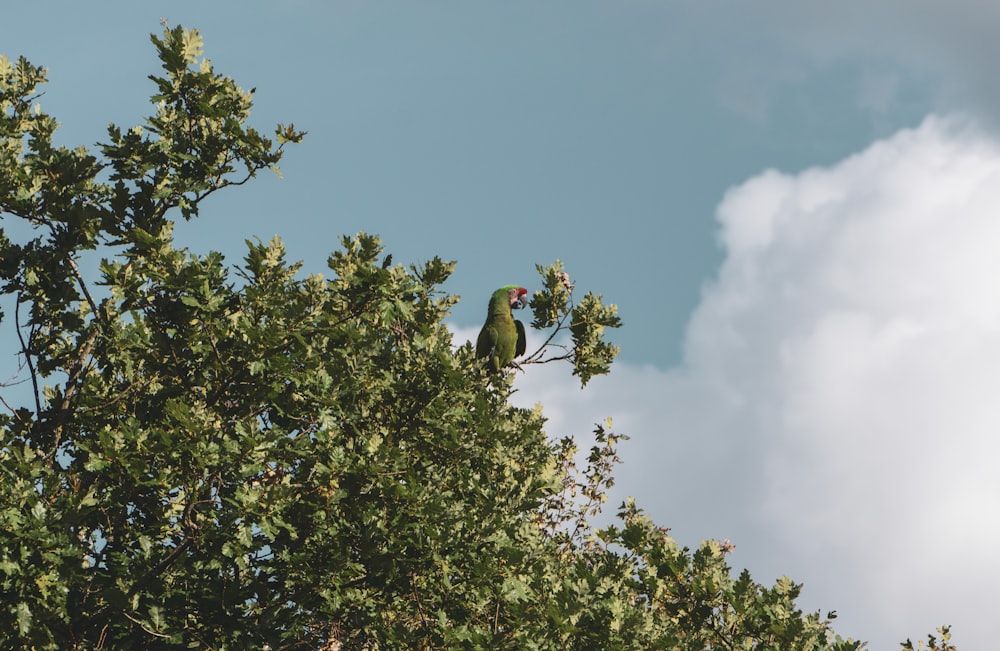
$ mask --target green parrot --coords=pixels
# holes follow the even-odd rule
[[[515,357],[524,354],[526,346],[525,326],[519,321],[513,319],[512,308],[523,309],[528,304],[527,289],[514,285],[509,285],[500,288],[494,292],[490,300],[486,322],[478,336],[476,350],[478,357],[486,358],[486,367],[496,372],[509,365]]]

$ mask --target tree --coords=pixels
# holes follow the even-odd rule
[[[829,617],[802,613],[794,604],[800,587],[785,578],[769,589],[730,571],[725,561],[729,543],[706,542],[696,551],[681,548],[631,502],[621,505],[619,524],[596,530],[589,521],[606,499],[621,436],[602,424],[584,469],[576,470],[576,443],[547,439],[542,412],[511,407],[512,379],[487,375],[468,344],[456,348],[443,322],[456,299],[438,289],[455,265],[436,258],[416,267],[395,266],[372,235],[345,236],[328,261],[329,277],[301,274],[300,264],[287,262],[281,241],[249,242],[244,264],[229,266],[218,253],[198,254],[173,246],[172,217],[196,218],[205,198],[275,166],[303,132],[279,124],[273,141],[247,126],[252,97],[202,59],[200,35],[177,26],[152,39],[165,72],[155,82],[155,114],[140,128],[111,127],[98,155],[52,145],[56,122],[34,104],[45,71],[23,60],[0,59],[0,218],[17,228],[0,234],[0,283],[15,307],[4,319],[19,341],[20,376],[32,387],[27,406],[5,398],[0,431],[0,647],[15,649],[288,649],[503,648],[536,649],[857,649],[859,645],[832,634]],[[536,328],[553,329],[553,338],[528,361],[569,360],[582,383],[609,370],[617,349],[604,340],[604,329],[620,325],[614,308],[592,293],[574,304],[569,278],[559,264],[539,268],[543,287],[532,299]],[[90,272],[80,261],[88,250],[101,254],[100,268]]]

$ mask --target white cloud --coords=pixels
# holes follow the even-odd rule
[[[764,583],[784,573],[807,584],[802,603],[810,609],[839,610],[838,631],[873,641],[873,648],[895,648],[897,641],[951,622],[960,648],[988,648],[1000,635],[1000,625],[986,608],[1000,576],[1000,562],[992,551],[1000,532],[1000,144],[962,120],[929,118],[918,129],[903,131],[834,166],[790,175],[768,171],[727,192],[717,212],[726,259],[689,322],[683,366],[667,371],[623,365],[582,393],[564,367],[534,367],[518,381],[521,404],[544,403],[553,434],[586,433],[594,422],[613,415],[617,428],[633,437],[625,446],[619,497],[630,493],[686,545],[704,538],[731,538],[737,545],[733,565],[746,566]]]

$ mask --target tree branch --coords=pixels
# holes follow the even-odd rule
[[[36,409],[36,421],[40,420],[42,411],[39,391],[37,374],[28,345],[25,341],[22,334],[20,321],[19,310],[21,302],[21,293],[19,293],[15,302],[15,328],[26,363],[28,367],[33,387],[33,392]],[[29,340],[33,337],[29,336]]]
[[[137,619],[132,616],[126,611],[123,610],[123,615],[128,619],[140,626],[141,629],[147,633],[155,637],[168,639],[172,636],[155,632],[147,627],[142,621]]]
[[[567,290],[568,295],[566,308],[563,313],[559,318],[554,329],[536,351],[519,363],[523,365],[530,364],[544,363],[567,359],[572,359],[573,355],[571,352],[560,356],[547,359],[542,359],[545,350],[551,343],[559,332],[563,330],[566,318],[571,314],[574,307],[572,292],[572,288]],[[565,350],[566,346],[560,346]]]
[[[62,400],[59,407],[54,425],[54,436],[51,449],[47,457],[52,458],[58,449],[65,423],[69,416],[71,404],[80,383],[81,375],[86,367],[87,362],[97,338],[98,330],[94,328],[82,345],[73,366],[68,375]]]
[[[66,259],[76,280],[88,303],[95,317],[99,322],[103,322],[102,316],[99,312],[96,304],[90,293],[88,288],[72,255],[68,253]]]

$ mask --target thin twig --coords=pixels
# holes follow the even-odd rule
[[[26,425],[29,423],[23,420],[20,415],[18,411],[8,403],[6,399],[0,394],[0,400],[7,409],[20,421]]]
[[[156,637],[168,639],[172,636],[169,635],[158,633],[148,628],[142,621],[135,618],[131,616],[128,612],[123,610],[122,613],[128,619],[137,624],[147,633]]]
[[[103,323],[103,319],[92,296],[91,295],[76,263],[71,254],[67,254],[66,258],[74,276],[84,295],[95,317],[98,321]]]
[[[562,356],[550,358],[545,360],[541,359],[545,349],[549,346],[557,334],[563,330],[565,320],[572,312],[574,305],[571,289],[570,289],[567,304],[567,310],[561,315],[556,324],[556,326],[539,348],[521,362],[521,364],[530,364],[545,363],[558,360],[569,359],[572,357],[572,352]]]
[[[106,641],[107,631],[110,624],[105,624],[101,631],[98,641],[97,646],[94,648],[99,650],[104,648],[104,645]]]

